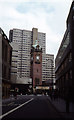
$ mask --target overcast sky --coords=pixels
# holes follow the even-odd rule
[[[21,29],[32,30],[33,26],[34,28],[38,28],[38,32],[41,32],[46,33],[46,53],[50,54],[54,54],[55,58],[56,57],[59,47],[66,29],[66,22],[70,8],[72,1],[73,0],[0,0],[0,26],[4,31],[9,38],[9,30],[15,28]]]

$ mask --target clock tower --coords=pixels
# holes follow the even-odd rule
[[[31,51],[31,75],[33,88],[35,88],[37,86],[42,85],[42,50],[41,45],[40,47],[37,43],[36,45],[33,45]]]

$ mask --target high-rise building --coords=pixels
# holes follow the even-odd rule
[[[31,49],[33,45],[38,44],[40,47],[41,45],[42,51],[42,74],[41,72],[42,79],[41,77],[42,85],[43,85],[48,83],[48,87],[50,82],[51,85],[54,79],[54,55],[46,54],[46,33],[38,32],[38,29],[37,28],[33,28],[32,31],[26,30],[16,29],[10,30],[9,34],[9,38],[11,42],[12,48],[13,46],[12,57],[12,68],[11,73],[12,79],[11,79],[13,84],[27,84],[31,83],[32,85],[32,80],[30,75],[31,67],[30,60],[31,62]]]
[[[32,39],[31,41],[32,34],[31,31],[29,31],[25,30],[27,31],[24,30],[14,29],[10,31],[10,41],[12,41],[11,44],[13,47],[12,58],[12,70],[11,75],[14,76],[14,74],[16,74],[14,70],[13,69],[16,69],[17,75],[16,80],[16,84],[17,82],[22,83],[20,82],[24,83],[25,81],[25,79],[23,78],[25,78],[29,79],[30,77],[30,54],[31,50],[30,52],[31,48],[31,43]],[[18,64],[16,65],[18,66],[14,66],[14,64]],[[13,82],[13,77],[12,79]],[[17,60],[17,63],[16,62]]]
[[[13,77],[15,73],[16,74],[17,71],[17,73],[16,82],[20,81],[19,82],[20,84],[20,82],[24,83],[26,78],[27,78],[28,81],[30,78],[30,61],[31,57],[30,59],[31,55],[30,54],[32,45],[35,44],[36,39],[38,43],[42,48],[42,81],[43,79],[43,74],[45,61],[46,45],[46,34],[44,33],[38,32],[38,29],[37,28],[33,28],[32,31],[27,30],[23,30],[17,29],[10,30],[9,37],[9,38],[11,42],[12,47],[13,45],[12,60],[12,69],[15,69],[17,68],[16,72],[13,70],[12,70],[11,74]],[[17,66],[15,65],[13,64],[17,64]],[[12,76],[12,80],[13,82],[13,78]],[[17,61],[17,63],[14,62]]]
[[[44,79],[43,84],[50,85],[51,88],[53,86],[53,82],[55,82],[55,77],[54,64],[54,55],[50,54],[46,54],[45,57],[45,70],[43,72],[43,77]]]

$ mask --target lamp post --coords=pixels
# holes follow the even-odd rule
[[[29,84],[29,88],[28,90],[31,94],[32,90],[32,79],[30,78],[28,82]]]

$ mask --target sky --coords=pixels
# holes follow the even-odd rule
[[[71,6],[72,0],[0,0],[0,26],[3,30],[9,39],[9,30],[15,28],[29,30],[33,31],[32,30],[32,28],[38,28],[38,32],[41,32],[46,33],[46,53],[49,54],[54,54],[55,59],[59,48],[65,32],[66,28],[66,22],[69,12]]]

